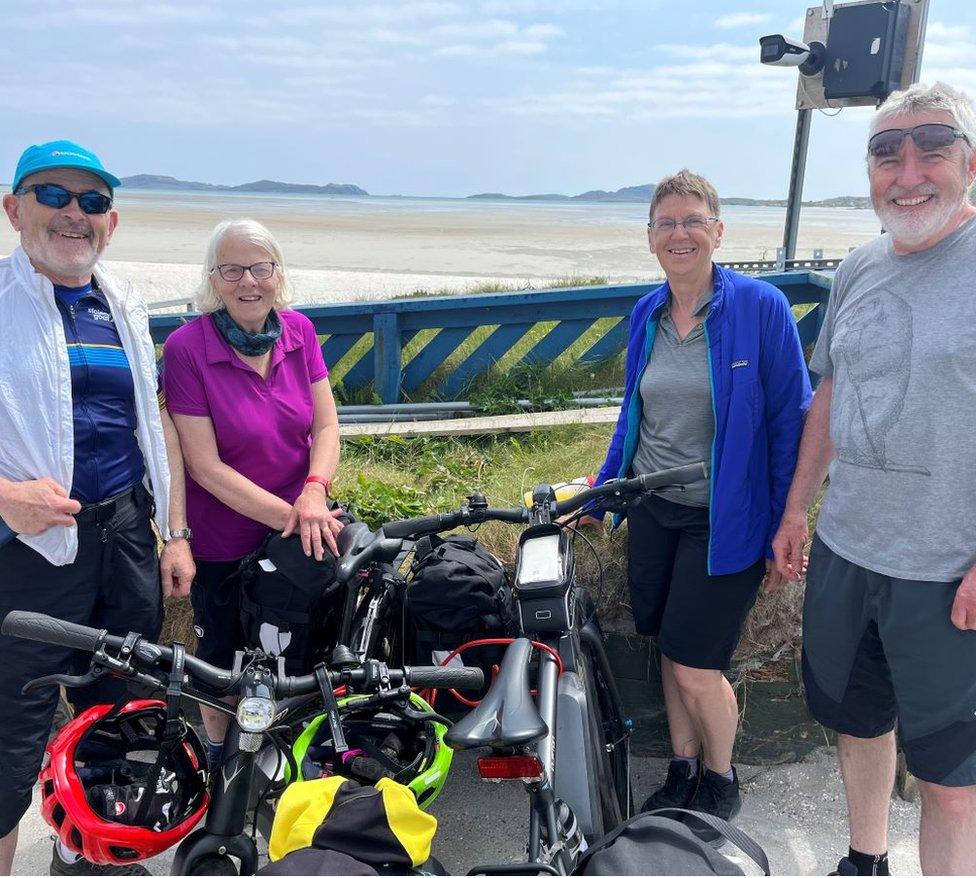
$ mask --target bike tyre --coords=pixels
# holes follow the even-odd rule
[[[186,871],[186,875],[233,876],[238,876],[238,869],[234,862],[229,856],[214,853],[202,856],[195,860]]]

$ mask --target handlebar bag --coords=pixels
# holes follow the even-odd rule
[[[592,876],[627,875],[745,875],[738,863],[718,851],[710,844],[700,839],[686,823],[703,825],[718,832],[723,841],[729,841],[758,866],[764,875],[770,875],[768,859],[762,848],[739,828],[713,815],[673,808],[667,808],[635,815],[594,843],[578,862],[572,874]],[[667,812],[681,819],[664,816]]]
[[[262,649],[266,654],[284,657],[286,673],[292,675],[308,673],[328,641],[330,631],[337,626],[342,604],[339,584],[335,578],[336,560],[327,550],[321,562],[304,554],[300,538],[296,533],[285,540],[279,533],[271,533],[257,550],[243,560],[239,569],[241,622],[248,646]]]
[[[444,538],[435,535],[417,540],[405,600],[408,618],[412,624],[416,646],[415,663],[440,664],[447,654],[461,644],[474,639],[512,636],[517,628],[512,591],[504,568],[500,561],[470,536],[454,535]],[[465,654],[465,660],[471,655],[486,674],[486,685],[490,680],[491,666],[500,661],[503,647],[485,647]]]
[[[354,780],[333,776],[326,778],[296,782],[287,787],[277,806],[269,844],[270,864],[259,870],[258,875],[408,874],[428,861],[437,823],[435,818],[421,810],[413,793],[406,787],[384,777],[373,786],[361,786]]]

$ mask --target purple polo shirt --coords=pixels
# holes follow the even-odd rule
[[[282,334],[273,349],[270,370],[266,380],[244,362],[220,335],[209,315],[201,316],[173,332],[165,341],[163,383],[167,407],[171,413],[212,419],[220,460],[256,484],[291,504],[298,498],[308,474],[313,414],[312,384],[327,378],[328,373],[312,323],[298,311],[281,311]],[[193,534],[193,555],[205,561],[234,561],[254,550],[268,533],[267,526],[235,512],[186,475],[187,519]]]

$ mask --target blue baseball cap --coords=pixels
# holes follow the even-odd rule
[[[15,193],[23,178],[40,171],[55,168],[75,168],[87,171],[100,177],[112,189],[122,186],[121,180],[106,171],[100,160],[94,153],[75,143],[67,140],[58,140],[30,146],[22,154],[16,168],[12,188]]]

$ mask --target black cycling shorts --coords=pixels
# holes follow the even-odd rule
[[[908,769],[921,780],[948,786],[976,785],[976,632],[958,630],[949,619],[959,582],[903,580],[870,571],[837,555],[816,536],[811,549],[803,618],[803,677],[808,706],[815,719],[826,727],[851,737],[874,738],[890,732],[898,722]]]
[[[676,503],[653,495],[628,511],[628,576],[635,626],[638,633],[654,637],[661,652],[674,662],[685,666],[706,669],[728,670],[746,616],[754,603],[765,572],[765,561],[761,558],[744,570],[734,574],[711,576],[708,569],[709,509]]]
[[[196,657],[218,667],[228,669],[232,666],[235,652],[245,648],[245,637],[240,617],[240,584],[236,573],[241,563],[237,561],[196,561],[196,575],[191,591],[191,598],[194,614],[194,629],[197,636]]]

